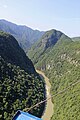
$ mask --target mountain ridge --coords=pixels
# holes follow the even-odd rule
[[[25,52],[30,48],[32,44],[40,38],[44,33],[43,31],[35,30],[32,29],[24,25],[18,25],[14,23],[10,22],[6,20],[2,19],[1,21],[0,19],[0,30],[1,30],[5,32],[9,33],[14,36],[17,40],[19,44],[24,50]]]
[[[80,77],[80,42],[78,41],[73,41],[72,38],[70,38],[64,34],[63,34],[59,40],[57,41],[55,45],[54,44],[51,46],[47,47],[45,51],[43,50],[44,46],[42,46],[41,41],[42,39],[33,46],[29,51],[28,56],[30,57],[34,64],[36,69],[43,71],[48,78],[49,78],[51,85],[51,94],[54,96],[54,94],[58,93],[58,92],[62,91],[71,85],[71,84],[76,82],[79,81]],[[63,93],[59,95],[59,94],[54,97],[53,96],[52,101],[54,105],[54,110],[53,115],[51,118],[51,120],[79,120],[80,118],[80,83],[78,84],[77,84],[70,89]],[[48,39],[52,37],[50,35]],[[44,39],[45,40],[47,38],[44,38]],[[45,36],[45,34],[43,35]],[[54,38],[53,39],[54,41]]]
[[[18,43],[15,38],[11,35],[3,32],[1,30],[0,35],[0,55],[8,62],[15,65],[19,66],[26,71],[29,72],[30,67],[31,64],[32,68],[32,71],[30,71],[31,73],[35,73],[35,70],[32,63],[21,48],[19,47]]]
[[[53,29],[51,30],[50,30],[44,33],[42,37],[31,47],[32,48],[28,50],[28,54],[27,54],[33,62],[35,64],[37,59],[41,56],[42,56],[42,53],[43,55],[45,51],[55,46],[58,41],[67,41],[66,40],[67,39],[71,41],[71,38],[70,38],[66,35],[60,31],[58,31],[54,29]],[[63,39],[65,38],[65,40]]]
[[[75,41],[80,41],[80,36],[78,37],[73,37],[72,40]]]

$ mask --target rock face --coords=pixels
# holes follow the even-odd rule
[[[55,45],[62,35],[63,33],[59,31],[57,31],[53,29],[53,30],[48,31],[43,35],[41,39],[42,39],[42,45],[43,43],[46,50],[47,48],[52,46]]]
[[[12,23],[5,20],[0,20],[0,30],[1,30],[5,32],[9,33],[15,37],[19,44],[24,50],[25,52],[30,48],[32,44],[38,40],[44,33],[44,32],[36,30],[34,30],[26,26],[17,25]]]
[[[34,44],[28,52],[28,56],[30,57],[34,64],[35,63],[36,63],[38,59],[39,58],[44,54],[46,50],[50,49],[55,46],[58,41],[64,41],[68,38],[69,40],[70,38],[63,33],[59,31],[52,29],[52,30],[45,32],[45,33],[36,44]]]

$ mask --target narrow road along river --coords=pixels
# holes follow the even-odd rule
[[[47,103],[44,113],[42,117],[43,120],[50,120],[51,116],[52,118],[53,112],[53,104],[50,98],[47,102]],[[36,72],[40,74],[44,79],[46,84],[46,93],[47,91],[46,97],[49,98],[51,96],[50,91],[51,85],[49,81],[49,80],[42,71],[36,70]]]

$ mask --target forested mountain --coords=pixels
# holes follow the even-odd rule
[[[0,20],[0,30],[1,30],[5,32],[9,33],[15,37],[19,44],[24,50],[25,52],[30,48],[32,44],[38,40],[38,39],[45,33],[37,30],[34,30],[26,26],[17,25],[13,23],[9,22],[5,20]]]
[[[45,84],[44,82],[39,76],[36,72],[32,63],[29,59],[25,54],[23,50],[19,47],[18,43],[14,37],[13,36],[3,32],[0,32],[0,119],[3,120],[11,120],[17,110],[20,110],[27,111],[28,109],[29,108],[35,104],[36,104],[42,100],[45,99]],[[29,112],[36,116],[41,117],[44,108],[44,104],[43,104],[36,107],[30,111]]]
[[[0,57],[1,55],[3,59],[7,61],[7,62],[21,67],[21,69],[24,69],[26,71],[34,74],[35,72],[34,66],[33,65],[29,58],[28,58],[24,52],[20,47],[18,44],[18,43],[15,38],[11,35],[3,32],[0,32]]]
[[[59,41],[63,41],[62,40],[66,41],[66,39],[69,39],[70,42],[72,40],[67,36],[61,32],[53,29],[52,30],[45,32],[45,34],[34,44],[28,52],[29,57],[30,57],[34,64],[38,62],[36,61],[40,61],[39,60],[44,54],[49,49],[50,51],[52,47],[53,48],[55,44]]]
[[[80,41],[80,37],[73,37],[72,40],[75,41]]]
[[[41,70],[45,72],[45,73],[48,77],[50,80],[52,88],[51,89],[51,93],[52,95],[57,93],[58,92],[62,91],[73,83],[80,80],[80,42],[76,41],[75,43],[73,40],[62,33],[58,31],[59,32],[53,30],[46,32],[42,37],[31,49],[28,54],[34,63],[34,64],[36,68]],[[65,92],[54,97],[52,99],[54,106],[54,112],[52,117],[51,120],[79,120],[80,118],[80,83],[79,83],[67,90]],[[52,40],[54,43],[54,38],[56,38],[56,43],[54,44],[50,44]],[[57,34],[54,33],[58,32],[57,33]],[[48,42],[48,46],[47,43],[47,41]],[[47,45],[47,48],[46,46]]]

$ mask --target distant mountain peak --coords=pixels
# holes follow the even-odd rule
[[[0,21],[0,30],[4,31],[5,32],[9,33],[15,37],[19,44],[24,50],[26,52],[31,46],[31,45],[39,39],[40,39],[40,37],[45,33],[42,31],[37,30],[33,30],[33,29],[28,27],[24,25],[18,25],[14,23],[12,23],[6,20],[2,19]]]
[[[42,44],[44,45],[45,49],[52,46],[56,44],[56,43],[60,38],[63,34],[62,32],[52,29],[53,30],[48,31],[43,35],[41,39],[42,39]]]
[[[30,57],[34,64],[38,62],[38,60],[42,55],[43,57],[43,55],[47,50],[52,48],[57,44],[61,42],[67,42],[71,41],[71,39],[63,33],[59,31],[53,29],[51,30],[50,30],[44,33],[43,35],[37,43],[32,46],[32,47],[28,52],[28,56]]]

